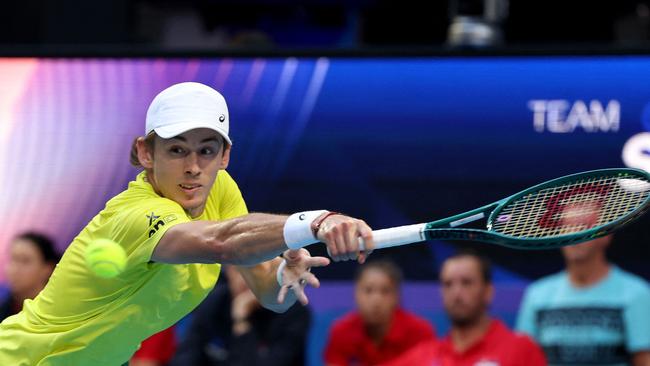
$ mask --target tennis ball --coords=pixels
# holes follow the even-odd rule
[[[109,239],[100,238],[90,242],[85,251],[85,257],[88,268],[96,275],[103,278],[112,278],[120,274],[125,269],[127,260],[126,254],[123,248],[115,242]]]

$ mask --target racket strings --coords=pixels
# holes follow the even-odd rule
[[[644,178],[627,173],[610,176],[587,177],[542,189],[523,196],[505,206],[490,224],[489,229],[509,236],[521,238],[542,238],[569,234],[608,224],[630,213],[643,204],[647,200],[650,193],[650,183]]]

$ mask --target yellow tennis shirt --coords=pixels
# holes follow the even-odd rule
[[[25,300],[22,312],[5,320],[0,326],[0,366],[49,365],[72,366],[76,365],[109,366],[121,365],[129,360],[144,339],[172,325],[196,307],[214,286],[220,273],[220,264],[190,264],[174,265],[150,262],[154,248],[166,231],[174,225],[192,220],[179,204],[156,194],[143,172],[121,193],[110,200],[105,207],[77,236],[66,251],[44,290],[33,300]],[[203,212],[196,220],[223,220],[247,214],[247,209],[237,185],[227,172],[220,170]],[[128,255],[128,263],[124,272],[112,279],[103,279],[90,272],[85,263],[84,252],[89,242],[97,238],[109,238],[122,245]]]

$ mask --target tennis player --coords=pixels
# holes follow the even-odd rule
[[[0,365],[70,365],[118,366],[127,362],[142,340],[172,325],[196,307],[213,287],[219,276],[221,263],[235,264],[262,305],[274,311],[283,312],[298,300],[305,305],[308,301],[303,288],[308,284],[318,288],[319,282],[309,269],[329,264],[328,258],[310,256],[303,246],[323,240],[335,261],[357,259],[362,264],[373,247],[371,230],[363,221],[323,210],[299,212],[289,216],[255,213],[249,214],[237,185],[225,170],[229,162],[232,143],[229,137],[229,115],[224,98],[212,88],[198,83],[181,83],[169,87],[156,96],[149,107],[146,118],[146,136],[135,139],[131,156],[132,162],[144,169],[125,191],[112,198],[71,243],[44,290],[33,300],[25,301],[22,312],[0,323]],[[102,279],[93,275],[85,266],[84,251],[90,242],[99,238],[108,238],[120,244],[129,256],[125,272],[112,279]],[[359,252],[358,240],[365,239],[367,251]]]

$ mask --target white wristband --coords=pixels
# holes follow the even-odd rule
[[[306,211],[292,214],[285,223],[283,233],[285,242],[288,248],[293,249],[299,249],[310,244],[318,242],[318,239],[314,237],[311,227],[311,224],[318,216],[329,211],[325,210],[316,210],[314,211]]]
[[[279,265],[276,272],[276,279],[280,287],[283,285],[283,276],[282,272],[286,266],[287,263],[285,259],[283,258],[281,263]]]

